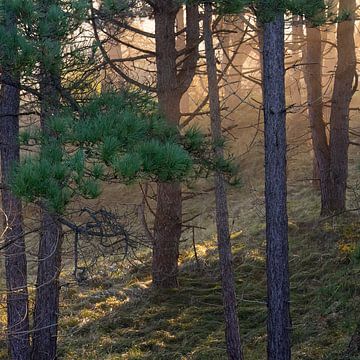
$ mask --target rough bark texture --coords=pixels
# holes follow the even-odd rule
[[[356,5],[356,0],[339,0],[339,13],[349,12],[351,14],[347,20],[339,23],[337,33],[337,45],[338,59],[335,77],[330,118],[330,143],[331,163],[330,168],[332,179],[332,202],[330,212],[340,212],[346,210],[346,192],[348,172],[349,123],[349,110],[350,104],[353,94],[353,84],[356,68],[356,61],[354,35],[354,21]]]
[[[27,261],[25,251],[25,241],[23,231],[22,207],[20,202],[7,187],[13,166],[19,162],[20,152],[18,139],[19,133],[19,115],[20,89],[7,84],[17,83],[18,79],[12,70],[10,66],[4,65],[2,71],[2,78],[4,82],[1,86],[0,99],[0,140],[1,162],[1,179],[2,185],[1,189],[2,209],[4,213],[3,224],[6,230],[4,234],[5,250],[5,267],[7,294],[7,332],[9,355],[10,360],[28,360],[30,355],[28,304],[27,275]],[[12,13],[6,13],[5,25],[8,31],[12,32],[16,30],[16,20]]]
[[[1,154],[1,179],[3,186],[1,187],[2,205],[2,209],[5,215],[4,220],[4,229],[8,227],[4,235],[5,244],[7,245],[5,249],[5,265],[7,292],[7,317],[9,354],[9,358],[13,360],[22,360],[29,359],[30,355],[29,329],[28,308],[27,273],[27,263],[25,251],[25,242],[22,225],[22,210],[21,201],[16,198],[11,192],[7,186],[11,172],[12,167],[19,161],[19,145],[18,141],[19,131],[19,89],[12,86],[2,84],[1,88],[0,101],[0,132]],[[2,76],[5,81],[9,76],[5,72]]]
[[[61,250],[63,238],[63,232],[62,227],[55,214],[49,211],[45,207],[42,209],[41,230],[38,254],[38,267],[34,316],[33,344],[32,351],[32,360],[51,360],[56,359],[57,347],[57,335],[59,308],[59,295],[60,291],[59,280],[59,276],[61,268]],[[51,73],[42,63],[40,72],[41,116],[41,127],[43,132],[52,135],[49,131],[47,124],[49,120],[60,108],[59,94],[60,80],[60,69],[59,58],[50,60],[54,62]],[[46,40],[59,41],[52,37],[51,33]],[[45,2],[44,6],[48,6]]]
[[[155,239],[153,247],[153,286],[160,288],[170,288],[178,286],[177,276],[178,272],[179,242],[181,234],[181,191],[180,184],[158,183],[157,202],[157,209],[156,211],[157,221],[154,229]]]
[[[331,188],[330,165],[330,149],[328,143],[326,131],[326,125],[324,121],[323,112],[322,73],[322,45],[321,32],[319,28],[308,26],[307,27],[307,42],[306,51],[307,57],[305,73],[305,78],[307,86],[309,120],[311,129],[313,150],[315,155],[316,163],[320,180],[321,202],[321,213],[326,214],[331,208]],[[314,175],[316,174],[314,170]]]
[[[59,308],[59,294],[60,290],[59,281],[59,275],[61,267],[61,248],[63,237],[61,225],[57,220],[55,215],[43,210],[42,219],[42,230],[39,248],[38,259],[38,271],[36,287],[36,296],[34,314],[34,326],[32,356],[32,360],[51,360],[56,359],[57,343],[57,331]]]
[[[278,14],[273,21],[263,24],[264,38],[263,61],[263,79],[265,134],[265,184],[266,218],[267,256],[268,318],[267,322],[268,330],[268,360],[290,360],[291,356],[290,340],[289,289],[288,246],[288,237],[286,159],[286,116],[284,72],[284,14]]]
[[[180,120],[180,104],[181,98],[192,82],[198,57],[197,49],[198,33],[198,10],[196,6],[187,6],[186,10],[187,20],[186,45],[188,51],[185,59],[181,61],[180,71],[177,70],[178,55],[176,47],[175,21],[180,7],[178,1],[157,0],[154,7],[155,25],[157,76],[157,93],[160,109],[163,114],[169,122],[177,126]],[[182,216],[181,187],[179,183],[165,184],[159,182],[157,193],[157,207],[154,226],[153,264],[152,269],[153,285],[158,288],[170,288],[178,286],[177,276],[178,272],[179,241],[181,236]]]
[[[228,358],[235,360],[242,360],[243,356],[242,352],[237,311],[237,306],[235,282],[232,264],[232,257],[229,226],[226,186],[222,173],[218,172],[215,175],[216,223],[221,276],[222,286],[222,292],[225,321],[225,333]],[[208,3],[205,6],[204,33],[207,69],[209,95],[211,122],[212,138],[214,143],[218,143],[222,138],[221,118],[216,64],[215,53],[213,45],[212,32],[212,5]],[[214,150],[215,156],[221,159],[224,156],[222,147],[217,146]]]
[[[178,286],[177,278],[178,270],[179,243],[181,232],[181,216],[182,212],[181,195],[181,189],[180,184],[168,184],[158,183],[157,200],[157,208],[154,227],[153,268],[153,286],[160,288],[169,288]],[[180,119],[180,103],[181,97],[178,90],[176,63],[177,56],[175,30],[175,20],[179,7],[173,0],[159,5],[158,9],[155,12],[155,27],[157,62],[157,92],[160,109],[168,121],[177,126]]]

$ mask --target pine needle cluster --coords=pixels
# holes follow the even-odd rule
[[[217,167],[230,178],[235,174],[236,170],[230,159],[224,160],[220,165],[213,159],[211,142],[198,130],[192,127],[181,135],[177,128],[170,125],[160,116],[155,103],[145,94],[132,91],[122,91],[103,94],[95,97],[82,108],[81,114],[74,114],[66,110],[50,120],[46,133],[36,129],[29,130],[21,134],[22,146],[41,146],[41,153],[25,158],[15,170],[12,179],[12,188],[15,194],[29,202],[40,203],[59,213],[63,213],[67,205],[74,197],[97,198],[101,191],[101,182],[115,181],[127,184],[137,181],[149,181],[162,182],[183,181],[207,175]]]

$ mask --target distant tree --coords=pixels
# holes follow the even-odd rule
[[[339,12],[340,20],[337,30],[337,51],[338,55],[335,76],[333,93],[331,103],[330,126],[330,155],[331,159],[330,168],[332,189],[330,194],[331,198],[330,207],[326,213],[343,212],[346,208],[346,195],[348,172],[349,125],[350,102],[354,93],[353,83],[356,75],[356,60],[354,34],[355,26],[355,22],[356,0],[339,0]]]
[[[337,32],[337,64],[331,103],[329,137],[327,133],[323,112],[322,63],[322,42],[320,29],[308,18],[307,33],[307,85],[309,108],[309,117],[311,128],[314,152],[319,171],[321,195],[321,215],[327,215],[341,212],[346,209],[346,194],[348,170],[349,124],[350,103],[354,93],[353,84],[356,72],[356,63],[354,33],[354,17],[356,5],[356,1],[340,1],[339,6]],[[337,11],[333,7],[331,11]]]
[[[307,91],[308,105],[308,113],[312,138],[312,142],[317,172],[313,171],[314,179],[318,175],[320,178],[321,201],[322,213],[326,212],[330,207],[329,203],[331,196],[331,181],[329,169],[330,161],[330,157],[328,145],[326,125],[324,117],[323,106],[323,88],[322,84],[323,78],[323,58],[322,54],[323,50],[322,44],[321,31],[317,25],[312,24],[310,19],[306,21],[306,54],[305,79]]]

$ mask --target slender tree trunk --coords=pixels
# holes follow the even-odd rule
[[[10,360],[29,360],[30,354],[28,304],[27,275],[27,262],[25,250],[25,241],[23,231],[23,223],[21,202],[11,192],[8,187],[9,180],[13,166],[19,162],[20,152],[18,139],[19,135],[19,116],[20,94],[19,88],[9,85],[20,81],[8,65],[3,64],[2,75],[2,82],[0,96],[0,139],[1,161],[1,179],[2,185],[1,189],[2,209],[5,215],[3,221],[5,231],[4,235],[5,249],[5,270],[7,294],[7,332],[9,355]],[[6,31],[16,32],[16,20],[12,13],[5,12]]]
[[[34,314],[34,327],[32,357],[33,360],[51,360],[56,359],[57,345],[57,334],[59,307],[59,295],[60,291],[59,280],[59,275],[61,267],[61,248],[63,237],[61,225],[57,220],[56,216],[44,210],[42,214],[42,228],[38,256],[38,272],[36,288],[36,296]]]
[[[23,222],[21,201],[16,198],[11,192],[7,186],[11,172],[12,167],[19,161],[19,145],[18,141],[19,131],[19,89],[12,86],[3,84],[1,88],[0,111],[1,171],[1,179],[3,185],[1,189],[2,203],[2,209],[5,215],[4,222],[4,228],[8,230],[4,233],[5,245],[5,265],[7,292],[7,314],[9,357],[12,360],[24,360],[30,358],[30,354],[28,306],[27,273],[27,262],[25,250],[25,242],[22,225]],[[3,80],[7,80],[14,81],[14,79],[5,72],[2,76]]]
[[[330,145],[331,161],[332,191],[332,203],[331,212],[340,212],[346,210],[346,192],[348,172],[349,123],[349,110],[350,104],[353,94],[353,82],[356,70],[356,61],[354,35],[356,0],[339,0],[339,13],[341,14],[346,11],[350,13],[349,18],[339,23],[337,33],[337,44],[338,60],[335,77],[330,118]]]
[[[61,249],[63,238],[63,232],[62,227],[58,220],[56,215],[44,208],[42,209],[41,230],[38,254],[38,266],[34,315],[34,326],[32,356],[32,360],[43,360],[56,359],[57,345],[57,334],[59,307],[59,297],[60,291],[59,280],[59,276],[61,268]],[[59,78],[42,71],[40,83],[40,91],[42,96],[41,103],[41,126],[44,133],[48,132],[47,123],[49,119],[59,108],[59,98],[57,88],[59,85]]]
[[[221,273],[223,301],[225,321],[225,332],[228,358],[234,360],[242,360],[243,356],[242,352],[237,311],[237,306],[235,282],[232,264],[232,258],[228,214],[226,186],[222,173],[218,172],[215,175],[216,220],[219,256]],[[205,4],[204,32],[206,55],[209,97],[211,118],[212,139],[216,145],[222,138],[221,117],[220,109],[219,92],[217,77],[215,53],[213,45],[212,32],[212,6],[209,2]],[[214,150],[217,158],[224,159],[223,147],[217,145]]]
[[[32,360],[52,360],[57,358],[57,337],[59,306],[59,296],[60,292],[59,277],[61,269],[61,251],[63,239],[63,230],[56,214],[55,214],[44,206],[42,209],[41,220],[41,230],[38,254],[38,266],[34,315],[33,343],[32,354]],[[61,67],[61,57],[60,54],[44,60],[44,63],[40,65],[40,83],[41,127],[43,132],[51,136],[55,136],[55,134],[51,134],[48,125],[49,120],[59,111],[60,105],[59,95]],[[60,41],[53,33],[43,34],[43,40],[45,44],[50,41],[55,42]],[[45,12],[50,3],[45,0],[43,4],[43,11]],[[48,29],[53,29],[50,25]]]
[[[266,218],[267,256],[268,319],[268,360],[290,360],[291,356],[290,337],[290,325],[289,302],[290,298],[289,283],[288,254],[288,233],[287,200],[286,157],[286,114],[284,72],[284,14],[277,14],[272,22],[263,24],[264,37],[263,62],[264,69],[263,74],[264,110],[265,130],[265,184]]]
[[[321,201],[321,213],[325,214],[329,212],[331,208],[331,188],[330,165],[330,149],[328,143],[323,113],[322,73],[322,45],[321,32],[319,28],[313,27],[307,24],[307,46],[306,51],[307,55],[305,80],[307,85],[308,103],[308,109],[312,138],[312,143],[318,172],[320,179]]]

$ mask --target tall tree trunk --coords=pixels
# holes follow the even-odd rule
[[[1,168],[1,179],[3,185],[1,189],[2,202],[2,206],[5,216],[3,224],[6,231],[4,235],[5,243],[5,266],[7,290],[7,306],[9,355],[10,359],[29,359],[30,350],[29,335],[28,304],[27,277],[27,263],[25,249],[25,242],[22,225],[23,222],[21,201],[16,198],[11,192],[8,187],[8,183],[12,168],[19,160],[19,145],[18,141],[19,131],[19,89],[10,85],[3,84],[1,88],[0,110]],[[5,72],[2,76],[2,80],[11,82],[15,80]]]
[[[59,296],[60,292],[59,277],[61,269],[61,250],[63,239],[63,230],[56,214],[51,211],[44,205],[42,209],[41,220],[41,229],[38,254],[38,266],[34,315],[33,343],[32,354],[32,360],[51,360],[56,359],[57,349],[57,337],[59,306]],[[49,120],[58,112],[60,107],[59,90],[61,83],[60,78],[61,70],[61,58],[60,54],[54,55],[49,59],[44,58],[44,63],[40,64],[40,97],[41,114],[40,118],[42,131],[51,136],[56,136],[50,133],[48,126]],[[42,34],[44,44],[61,41],[50,31],[54,27],[49,25],[49,33]],[[42,10],[46,13],[47,9],[50,4],[47,0],[44,0]]]
[[[321,213],[325,214],[329,212],[331,208],[331,188],[330,165],[330,149],[328,143],[323,113],[322,73],[322,42],[320,29],[307,24],[307,31],[306,52],[307,56],[305,76],[308,98],[308,109],[312,138],[312,143],[319,175],[320,179],[321,201]]]
[[[346,12],[350,14],[348,19],[339,23],[337,31],[337,45],[338,59],[335,77],[330,118],[330,142],[332,189],[332,201],[331,212],[340,212],[346,210],[346,192],[348,172],[349,123],[349,110],[350,104],[353,94],[353,82],[356,70],[356,61],[354,35],[356,0],[339,0],[339,14]]]
[[[232,264],[232,258],[230,237],[226,188],[226,184],[222,174],[216,171],[215,179],[216,217],[218,245],[221,275],[223,301],[225,321],[225,332],[228,358],[234,360],[242,360],[243,356],[242,352],[237,311],[237,306],[235,282]],[[204,33],[209,95],[212,137],[214,144],[218,143],[222,138],[221,117],[215,53],[213,45],[212,32],[212,5],[209,3],[205,3]],[[216,146],[214,150],[216,158],[220,159],[224,159],[223,146]]]
[[[9,360],[28,360],[30,356],[28,305],[27,274],[27,262],[25,250],[25,241],[23,231],[23,222],[21,201],[16,198],[8,188],[8,184],[13,166],[19,162],[20,152],[18,139],[19,135],[19,116],[20,94],[19,88],[11,85],[18,82],[19,78],[15,75],[10,66],[3,64],[2,75],[2,82],[0,96],[0,139],[1,161],[1,179],[2,185],[1,189],[2,207],[5,216],[3,224],[6,230],[4,234],[5,250],[5,266],[7,297],[7,334],[9,350]],[[12,33],[16,31],[16,20],[14,14],[6,12],[5,19],[6,30]]]
[[[170,288],[178,286],[177,276],[178,272],[179,240],[180,240],[182,223],[182,213],[181,190],[180,184],[176,183],[169,184],[159,183],[157,194],[157,207],[154,228],[153,265],[153,286],[160,288]],[[155,12],[155,27],[157,62],[157,92],[160,109],[163,114],[169,122],[177,126],[180,120],[180,102],[181,98],[178,89],[176,61],[177,57],[175,29],[175,22],[176,16],[179,10],[179,6],[172,1],[163,2]]]
[[[264,39],[263,60],[263,78],[265,137],[265,183],[266,217],[267,261],[268,317],[268,360],[290,360],[291,356],[290,337],[290,325],[289,302],[290,298],[289,283],[288,254],[288,233],[287,200],[286,157],[286,114],[284,72],[284,14],[275,14],[274,20],[263,24]]]
[[[180,100],[191,84],[195,71],[198,55],[198,10],[197,6],[187,5],[186,10],[187,22],[186,40],[187,56],[183,61],[179,72],[177,64],[178,55],[176,48],[175,19],[180,7],[176,0],[157,0],[154,7],[155,19],[155,28],[157,75],[157,94],[160,109],[167,121],[175,126],[179,125],[180,117]],[[179,244],[182,228],[182,212],[181,187],[179,183],[159,183],[157,193],[157,206],[154,225],[154,239],[152,273],[154,286],[158,288],[170,288],[178,286],[178,270]]]
[[[34,317],[32,360],[47,360],[56,358],[57,346],[57,334],[59,307],[59,297],[60,291],[59,280],[59,276],[61,268],[61,250],[63,238],[63,232],[62,227],[55,214],[44,208],[42,209],[41,230],[38,254],[38,263]],[[44,133],[48,132],[47,123],[49,119],[60,107],[57,87],[59,84],[59,80],[57,76],[53,76],[42,70],[40,83],[41,103],[41,126]]]

